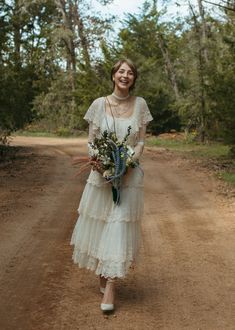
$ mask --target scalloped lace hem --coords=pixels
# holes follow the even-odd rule
[[[85,268],[89,270],[94,271],[96,275],[101,275],[105,277],[118,278],[124,278],[127,274],[131,265],[132,265],[135,260],[136,262],[136,256],[135,258],[131,258],[125,261],[100,260],[97,258],[86,253],[79,252],[78,250],[74,250],[74,252],[72,258],[75,264],[78,264],[79,268]]]

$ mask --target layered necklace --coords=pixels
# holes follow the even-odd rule
[[[110,102],[107,97],[107,99],[112,117],[114,114],[113,115],[113,110],[114,108],[115,114],[115,116],[119,118],[126,114],[130,109],[130,103],[129,99],[130,97],[129,93],[128,95],[124,97],[120,97],[118,96],[114,93],[112,93],[113,98],[117,100],[116,101],[115,103],[112,103],[112,107]],[[123,102],[126,101],[128,102]],[[113,106],[113,109],[112,108]]]

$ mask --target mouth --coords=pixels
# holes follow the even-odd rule
[[[126,85],[130,84],[129,83],[129,81],[127,80],[119,80],[120,83]]]

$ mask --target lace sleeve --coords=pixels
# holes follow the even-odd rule
[[[88,152],[89,156],[93,156],[93,149],[91,148],[91,144],[94,140],[95,137],[98,136],[100,129],[100,117],[101,119],[100,113],[102,109],[101,99],[96,99],[91,105],[88,109],[84,117],[84,118],[89,124],[88,146]]]
[[[90,124],[92,123],[93,128],[95,129],[99,129],[100,127],[100,123],[102,106],[102,102],[101,98],[95,99],[88,109],[84,117],[85,120]]]
[[[153,120],[153,118],[151,114],[147,104],[145,100],[142,98],[140,98],[140,116],[139,127],[141,127],[148,124],[149,122]]]

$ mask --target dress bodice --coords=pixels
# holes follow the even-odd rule
[[[134,147],[134,146],[136,142],[136,135],[137,133],[135,129],[134,131],[135,122],[135,118],[136,105],[133,110],[133,112],[131,116],[127,118],[117,117],[113,116],[109,114],[104,111],[103,119],[101,123],[101,132],[105,131],[106,130],[110,131],[115,132],[117,137],[120,142],[124,139],[127,134],[129,125],[131,127],[130,134],[128,138],[128,143],[129,145]]]
[[[106,113],[106,109],[105,104],[106,101],[104,97],[102,97],[95,100],[90,107],[87,112],[84,118],[87,121],[92,124],[95,136],[99,137],[100,134],[106,130],[116,132],[117,137],[121,142],[127,134],[128,127],[131,126],[130,134],[128,138],[128,144],[133,147],[135,146],[138,140],[138,134],[141,127],[151,121],[152,117],[147,105],[144,99],[140,97],[135,97],[134,108],[131,115],[127,118],[121,117],[115,117],[110,114]]]

